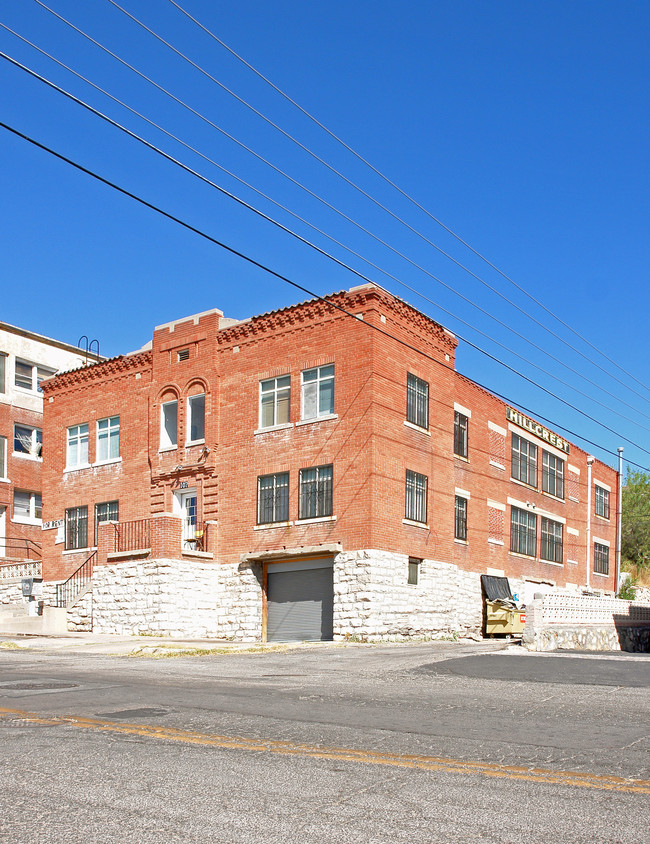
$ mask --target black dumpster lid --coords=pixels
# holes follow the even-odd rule
[[[503,599],[513,599],[509,584],[508,578],[488,575],[481,575],[481,582],[487,601],[493,601]]]

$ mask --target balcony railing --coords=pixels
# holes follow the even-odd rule
[[[127,552],[137,550],[146,549],[151,547],[151,519],[142,519],[130,521],[115,523],[115,552]]]

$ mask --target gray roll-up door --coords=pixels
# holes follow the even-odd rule
[[[333,640],[333,569],[331,561],[322,563],[317,563],[303,569],[293,568],[298,565],[293,563],[288,566],[269,566],[267,585],[267,641]]]

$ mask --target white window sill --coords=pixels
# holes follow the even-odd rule
[[[206,444],[205,443],[205,438],[201,439],[192,441],[188,441],[184,444],[186,448],[193,447]]]
[[[535,491],[539,491],[537,486],[533,486],[526,483],[516,478],[512,477],[510,479],[512,483],[523,487],[527,489]]]
[[[70,549],[64,550],[61,552],[63,556],[68,556],[85,553],[86,554],[94,549],[89,546],[84,548]]]
[[[487,543],[495,545],[504,546],[505,544],[503,540],[499,540],[494,538],[488,538]]]
[[[85,463],[74,466],[67,467],[67,466],[63,469],[64,474],[67,473],[86,469],[91,468],[91,463]]]
[[[578,561],[577,560],[567,559],[567,564],[574,565],[578,565]]]
[[[532,556],[511,551],[508,551],[509,556],[527,560],[533,562],[537,562],[538,560],[536,556]]]
[[[13,386],[16,391],[21,394],[26,395],[30,395],[36,397],[42,397],[43,395],[42,391],[40,391],[29,388],[22,387],[18,385],[14,384]]]
[[[23,518],[14,516],[10,521],[15,524],[19,524],[35,526],[42,526],[42,519],[30,518]]]
[[[541,493],[543,496],[548,497],[556,501],[563,503],[565,503],[565,498],[563,497],[557,496],[552,493],[548,492],[542,490]]]
[[[42,463],[42,457],[13,451],[12,453],[12,457],[21,459],[30,460],[30,461]]]
[[[333,515],[333,516],[318,517],[302,519],[295,520],[295,526],[301,525],[321,523],[332,522],[336,521],[337,517]]]
[[[321,416],[307,419],[302,419],[294,424],[297,427],[318,422],[329,421],[338,419],[338,414],[330,414]]]
[[[293,521],[285,521],[281,522],[260,524],[253,527],[254,530],[261,530],[283,528],[289,527],[293,525]]]
[[[493,460],[489,460],[489,465],[490,465],[503,471],[506,469],[505,465]]]
[[[469,465],[470,461],[469,458],[462,455],[461,455],[454,453],[454,458],[461,461],[461,462],[468,463]]]
[[[293,428],[293,423],[289,422],[257,429],[254,432],[255,435],[264,434],[270,432],[286,430]]]
[[[454,543],[457,544],[464,546],[468,546],[469,544],[467,540],[457,539],[459,538],[454,538]]]
[[[172,445],[159,448],[159,453],[161,453],[174,452],[178,450],[178,448],[177,444],[173,445]]]
[[[425,529],[430,529],[428,523],[424,523],[417,521],[404,518],[402,521],[403,524],[420,528]]]
[[[595,518],[602,522],[609,524],[608,523],[610,522],[610,518],[605,517],[598,514],[595,514]]]
[[[550,565],[558,567],[563,567],[563,563],[559,563],[554,561],[546,560],[542,558],[540,558],[539,562],[546,565]]]
[[[9,478],[0,478],[0,483],[10,483],[10,482]]]
[[[122,456],[102,461],[96,461],[91,467],[99,467],[113,464],[117,464],[122,462]]]
[[[419,432],[431,438],[431,432],[427,429],[423,427],[411,422],[407,420],[404,420],[403,425],[411,429]]]
[[[595,572],[594,570],[593,574],[597,577],[601,577],[606,579],[610,577],[610,575],[608,574],[604,574],[599,572]]]

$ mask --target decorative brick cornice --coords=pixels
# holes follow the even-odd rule
[[[102,362],[62,373],[42,383],[43,392],[46,396],[63,390],[98,382],[102,382],[126,375],[134,371],[141,371],[151,368],[152,360],[151,350],[130,355],[115,357]]]
[[[380,305],[393,312],[413,329],[422,331],[453,351],[457,344],[456,339],[438,323],[397,297],[380,288],[368,285],[351,291],[340,291],[318,299],[313,299],[277,310],[265,313],[219,331],[217,338],[219,345],[230,345],[262,337],[266,334],[284,330],[292,330],[321,322],[326,319],[346,318],[346,314],[354,315],[372,305]]]

